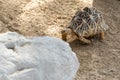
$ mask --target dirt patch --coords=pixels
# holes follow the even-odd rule
[[[61,34],[60,32],[62,28],[67,26],[75,12],[77,8],[81,9],[86,6],[94,6],[101,10],[104,16],[105,20],[109,26],[109,30],[107,32],[105,36],[105,40],[101,43],[98,38],[93,40],[93,45],[84,45],[80,44],[79,40],[75,40],[71,42],[70,43],[70,47],[71,46],[74,52],[76,52],[78,58],[81,64],[75,80],[120,80],[120,31],[120,25],[119,27],[120,21],[120,1],[118,0],[69,0],[8,0],[0,0],[0,32],[2,33],[8,31],[15,31],[21,34],[28,36],[42,36],[46,35],[61,38]]]
[[[46,35],[58,37],[62,36],[60,34],[61,29],[67,25],[71,18],[74,14],[77,8],[83,8],[85,6],[90,6],[92,2],[91,0],[87,0],[87,1],[77,0],[63,0],[65,1],[57,0],[58,1],[54,0],[13,0],[15,1],[9,0],[10,1],[4,0],[6,1],[0,0],[0,8],[1,6],[0,15],[1,13],[0,18],[1,20],[6,26],[4,31],[2,27],[1,33],[9,30],[12,31],[16,31],[24,35],[31,36],[39,36]],[[89,1],[89,5],[88,2]]]

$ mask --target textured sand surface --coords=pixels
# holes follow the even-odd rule
[[[15,31],[21,34],[28,36],[42,36],[47,35],[56,37],[61,38],[61,34],[60,33],[61,29],[67,25],[69,23],[77,8],[81,8],[81,9],[86,6],[94,6],[101,10],[105,19],[106,23],[109,25],[109,29],[106,34],[105,36],[105,40],[102,42],[96,39],[93,39],[93,45],[81,45],[78,39],[71,42],[70,43],[71,46],[73,50],[77,55],[81,64],[80,68],[75,79],[76,80],[120,80],[120,30],[120,1],[118,0],[69,0],[0,0],[0,32],[2,33],[10,30],[11,31]]]

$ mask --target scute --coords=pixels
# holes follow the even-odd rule
[[[78,35],[87,36],[89,35],[84,35],[84,32],[88,32],[90,36],[92,34],[97,34],[99,32],[103,29],[106,30],[104,29],[105,23],[101,14],[100,11],[99,11],[95,8],[94,7],[90,8],[89,7],[85,7],[83,10],[79,10],[76,12],[74,17],[73,17],[69,27],[70,28]],[[92,30],[94,31],[89,31]],[[90,33],[91,32],[93,33]]]

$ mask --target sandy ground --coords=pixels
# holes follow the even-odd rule
[[[118,0],[93,0],[93,4],[91,0],[0,0],[0,32],[2,33],[8,31],[15,31],[26,36],[42,36],[46,35],[61,38],[61,34],[60,33],[61,29],[67,25],[70,21],[75,12],[78,7],[82,9],[83,7],[88,6],[94,6],[101,10],[104,16],[106,22],[109,26],[109,30],[106,33],[104,42],[100,42],[99,39],[93,39],[93,45],[84,45],[80,44],[79,40],[76,40],[69,42],[71,47],[76,54],[81,64],[76,77],[75,80],[120,80],[120,31],[120,1]]]

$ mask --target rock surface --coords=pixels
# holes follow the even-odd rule
[[[14,32],[6,32],[8,33],[0,34],[0,80],[73,80],[77,71],[79,67],[79,63],[77,58],[75,54],[71,49],[67,43],[61,40],[56,38],[52,38],[47,36],[43,37],[37,37],[27,38]]]

